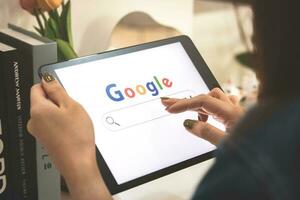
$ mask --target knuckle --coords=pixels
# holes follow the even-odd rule
[[[239,108],[238,107],[233,105],[233,106],[228,107],[230,108],[230,113],[234,115],[237,113],[239,113]]]
[[[32,120],[30,118],[29,121],[28,121],[26,126],[28,131],[31,133],[32,124]]]
[[[29,133],[34,136],[35,136],[34,133],[34,122],[31,118],[27,123],[26,127],[28,132]]]
[[[209,96],[204,94],[200,94],[202,95],[199,95],[198,100],[200,100],[202,102],[207,102],[209,100]]]
[[[31,91],[33,91],[40,86],[38,84],[34,84],[36,85],[31,86]]]
[[[239,98],[235,95],[230,95],[229,98],[234,101],[237,101],[238,99]]]
[[[203,94],[201,94],[197,96],[197,99],[201,100],[199,99],[203,99],[207,98],[207,95]]]
[[[84,109],[82,105],[77,102],[73,100],[70,100],[67,105],[67,109],[72,112],[77,112]]]
[[[210,131],[210,127],[208,123],[202,123],[202,132],[206,134],[207,133]]]
[[[219,88],[215,88],[210,91],[215,94],[219,94],[222,93],[221,89]]]
[[[32,106],[30,109],[30,114],[32,118],[36,118],[36,117],[40,116],[41,110],[38,106]]]
[[[218,88],[214,88],[210,91],[214,93],[219,93],[220,91],[220,89]]]
[[[37,120],[43,119],[44,118],[51,113],[51,109],[50,109],[46,106],[42,104],[38,104],[40,105],[35,105],[30,108],[30,115],[31,119],[35,122]]]
[[[40,86],[40,84],[36,84],[32,86],[31,86],[30,90],[30,94],[34,94],[38,89]]]
[[[49,86],[48,93],[50,95],[52,95],[60,92],[61,88],[56,84],[53,84],[50,88]]]
[[[215,91],[219,93],[222,93],[223,95],[223,91],[218,87],[214,88]]]

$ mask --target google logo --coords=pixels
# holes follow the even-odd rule
[[[144,85],[140,84],[139,84],[134,87],[128,87],[124,89],[120,90],[116,84],[114,83],[107,85],[106,89],[106,93],[108,97],[112,100],[117,102],[125,100],[125,98],[133,98],[137,95],[147,95],[149,92],[152,96],[156,96],[159,95],[159,91],[164,89],[165,88],[171,88],[173,84],[174,83],[167,78],[158,79],[156,76],[153,76],[153,80],[145,83]]]

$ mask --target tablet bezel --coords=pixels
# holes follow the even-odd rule
[[[189,37],[183,35],[175,37],[152,42],[129,47],[124,48],[101,53],[93,55],[75,59],[63,62],[50,64],[46,65],[40,67],[38,72],[40,77],[45,73],[49,73],[55,76],[58,81],[60,81],[55,72],[56,69],[63,68],[85,63],[103,59],[117,56],[139,51],[157,47],[174,43],[180,42],[202,78],[210,90],[216,87],[220,87],[220,86],[210,70],[206,63]],[[166,168],[157,171],[143,176],[130,181],[119,185],[116,181],[107,164],[98,149],[96,148],[97,161],[103,178],[112,195],[113,194],[116,194],[156,179],[170,174],[183,169],[207,160],[214,157],[215,150],[206,153],[190,159],[181,162]]]

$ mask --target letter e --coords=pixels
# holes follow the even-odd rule
[[[170,79],[164,78],[162,81],[162,82],[165,86],[169,88],[172,87],[172,83],[173,85],[172,81],[168,80]]]

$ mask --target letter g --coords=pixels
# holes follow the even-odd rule
[[[114,101],[120,101],[124,100],[124,97],[120,90],[117,90],[113,92],[113,96],[111,92],[112,88],[116,87],[116,84],[111,84],[106,87],[106,92],[109,98]]]
[[[5,170],[5,163],[4,158],[1,158],[0,161],[0,175],[1,173],[0,180],[0,194],[1,194],[5,191],[7,184],[6,175],[4,174]],[[2,185],[1,183],[2,181]]]
[[[7,176],[3,175],[1,176],[0,177],[0,194],[2,194],[5,190],[7,186],[7,182],[6,177]],[[2,181],[2,185],[1,183]]]

